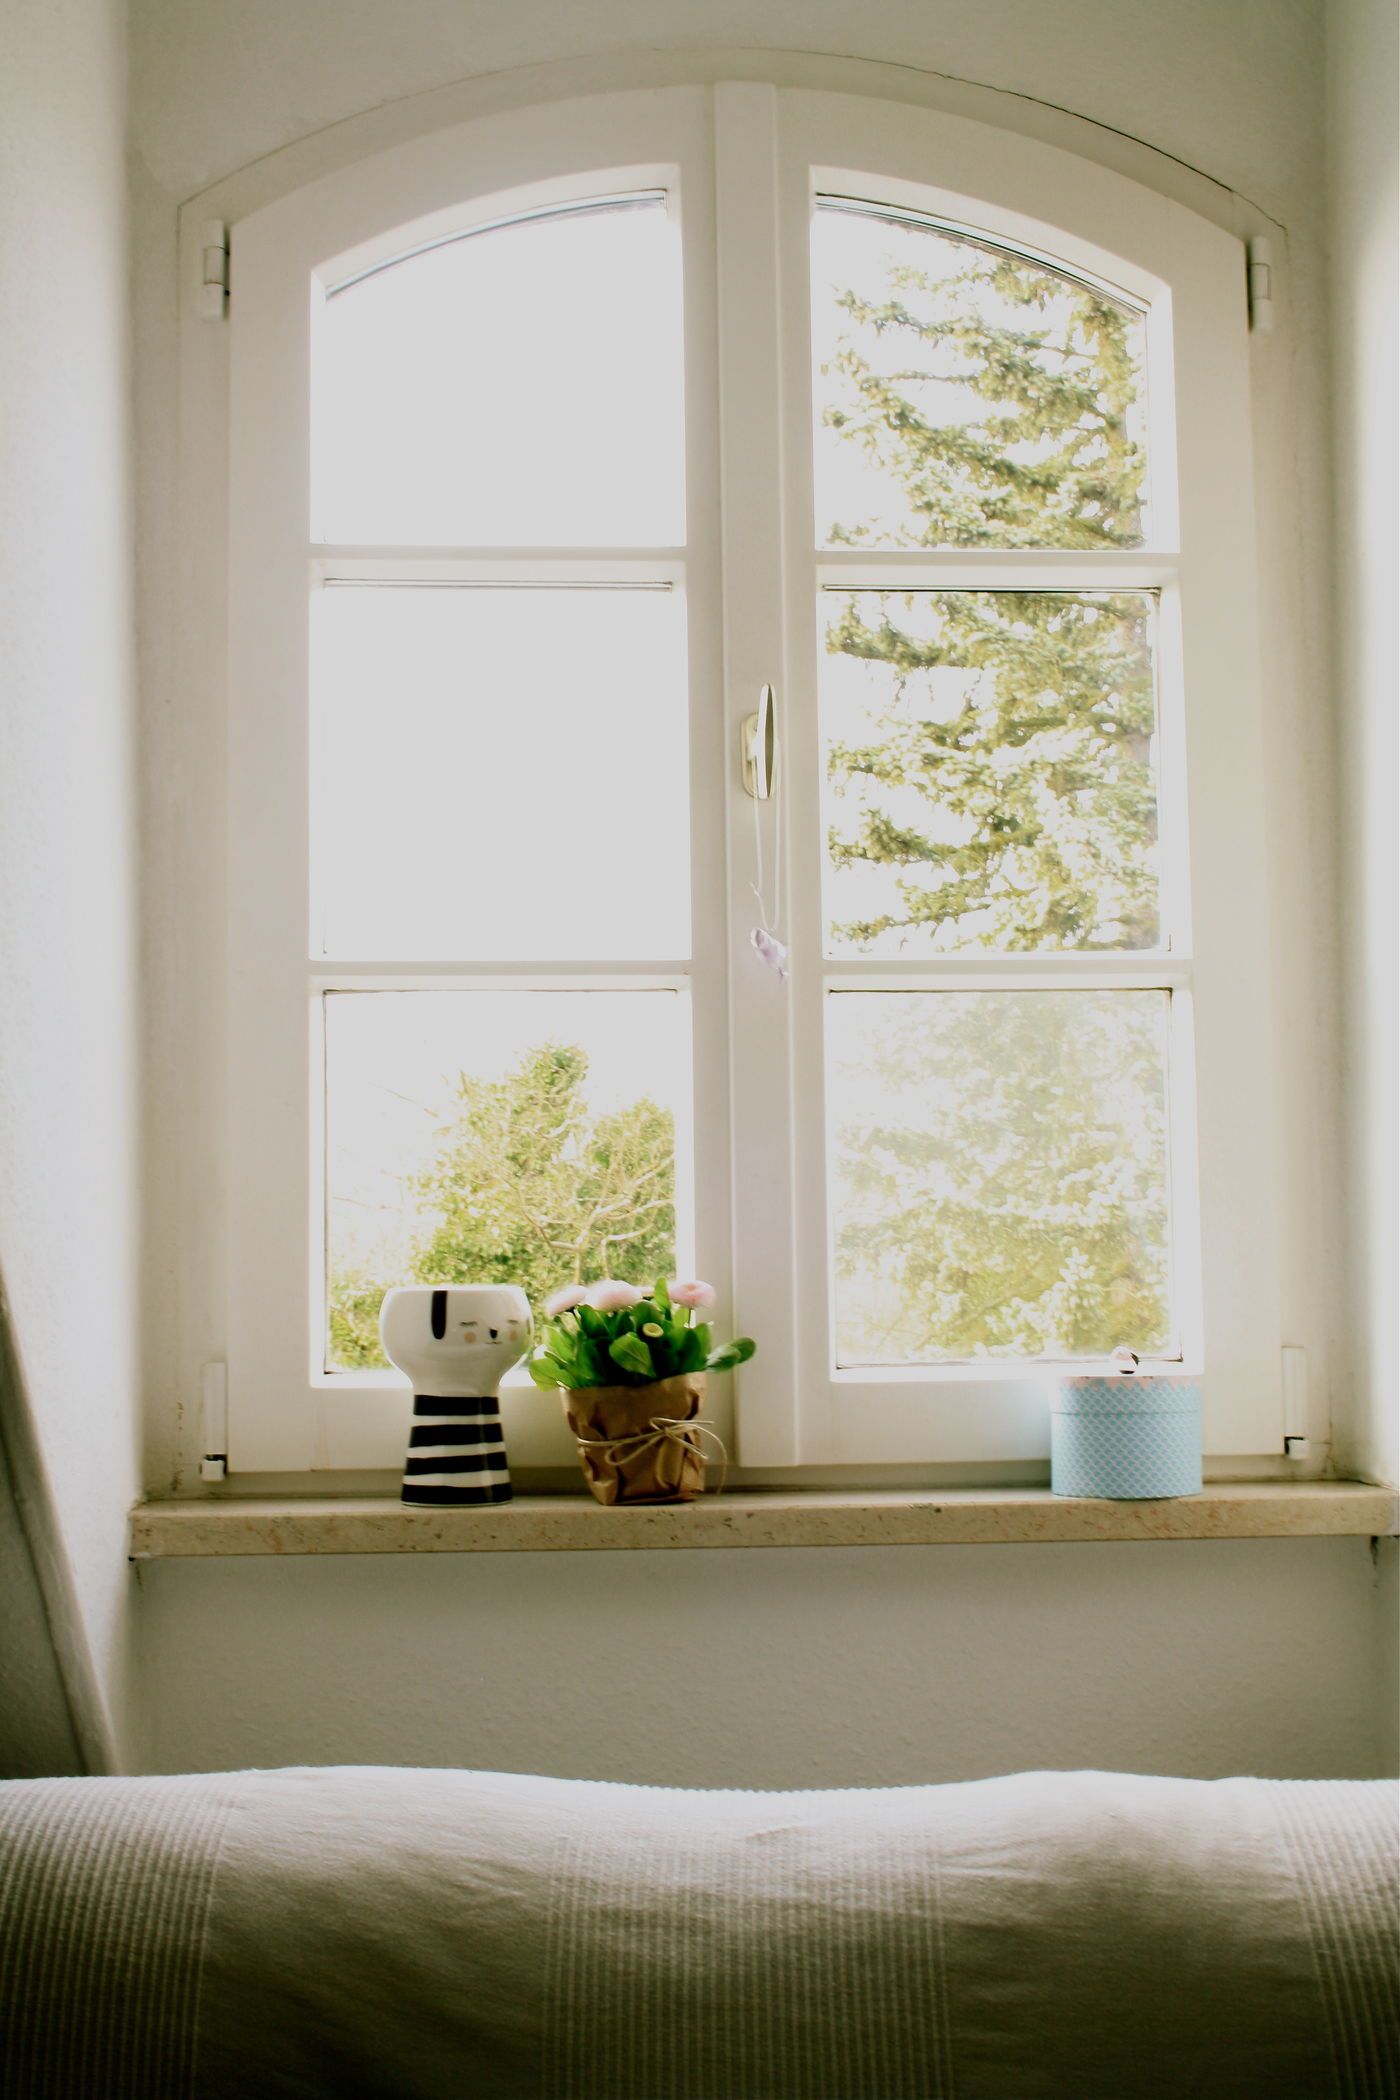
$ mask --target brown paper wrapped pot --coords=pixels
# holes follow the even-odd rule
[[[594,1498],[605,1505],[687,1501],[701,1494],[704,1484],[704,1455],[678,1434],[656,1429],[658,1418],[668,1422],[690,1422],[699,1415],[707,1385],[703,1371],[632,1386],[604,1386],[562,1393],[566,1417],[579,1443],[580,1462]]]

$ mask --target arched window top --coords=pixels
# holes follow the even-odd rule
[[[374,276],[416,261],[423,256],[454,245],[538,223],[666,206],[665,190],[650,190],[619,196],[593,197],[544,205],[459,227],[410,245],[401,252],[381,256],[357,268],[343,278],[332,278],[326,282],[326,298],[331,300],[352,291]]]
[[[737,1451],[744,1465],[1033,1459],[1045,1453],[1044,1379],[1123,1342],[1205,1378],[1212,1448],[1235,1455],[1273,1448],[1278,1332],[1261,866],[1263,750],[1252,601],[1249,423],[1240,244],[1175,202],[1043,143],[904,104],[746,82],[599,96],[483,117],[343,168],[239,222],[231,318],[230,701],[233,1328],[229,1358],[245,1466],[391,1465],[398,1436],[387,1393],[352,1410],[345,1382],[378,1385],[373,1292],[436,1261],[435,1179],[412,1148],[504,1112],[534,1070],[593,1071],[603,1150],[606,1260],[695,1264],[721,1288],[720,1316],[761,1343],[742,1375]],[[544,1192],[505,1206],[532,1231],[578,1198],[583,1126],[573,1112],[472,1152],[457,1258],[476,1261],[504,1158]],[[748,803],[742,761],[764,685],[777,697],[776,796]]]
[[[311,361],[314,438],[312,506],[319,539],[335,544],[478,545],[661,545],[682,541],[684,502],[679,244],[666,193],[648,192],[570,201],[464,226],[375,261],[320,294]]]
[[[812,289],[818,543],[885,547],[1132,548],[1147,539],[1146,326],[1144,306],[1013,246],[876,203],[818,195],[813,216]]]

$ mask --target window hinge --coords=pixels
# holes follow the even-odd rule
[[[223,1481],[227,1473],[227,1387],[226,1366],[222,1361],[207,1363],[202,1370],[201,1411],[202,1452],[200,1478],[206,1481]]]
[[[204,222],[201,237],[200,313],[204,319],[221,320],[226,314],[230,281],[230,256],[228,226],[218,219]]]
[[[1301,1346],[1285,1345],[1282,1349],[1283,1452],[1286,1459],[1302,1462],[1310,1457],[1306,1352]]]
[[[1247,279],[1250,328],[1252,332],[1267,334],[1272,332],[1274,319],[1272,250],[1270,241],[1263,237],[1253,237],[1247,243]]]

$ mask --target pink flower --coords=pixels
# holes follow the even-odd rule
[[[545,1317],[555,1317],[588,1300],[589,1295],[586,1287],[581,1285],[573,1285],[559,1288],[547,1298],[542,1309]]]
[[[603,1313],[631,1308],[640,1302],[644,1294],[639,1288],[632,1284],[614,1279],[604,1279],[589,1288],[581,1297],[597,1311]]]
[[[713,1287],[701,1281],[677,1282],[668,1283],[668,1292],[673,1304],[697,1310],[712,1308],[716,1301],[716,1293]]]

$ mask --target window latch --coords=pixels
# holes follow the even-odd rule
[[[744,719],[740,735],[743,782],[746,792],[756,800],[768,800],[772,796],[775,776],[777,748],[774,692],[770,683],[761,686],[758,710]]]

